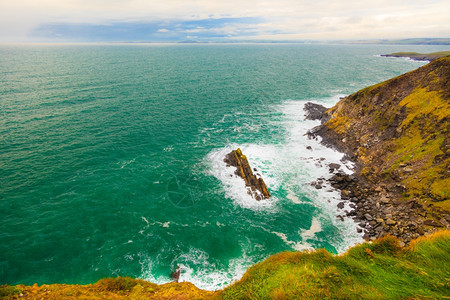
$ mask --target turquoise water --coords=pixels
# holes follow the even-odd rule
[[[333,252],[341,252],[361,239],[352,221],[336,219],[339,194],[328,187],[317,191],[309,182],[329,175],[327,163],[340,161],[342,155],[305,138],[303,134],[318,123],[303,120],[303,103],[310,101],[332,105],[341,96],[413,69],[424,64],[403,59],[383,58],[375,55],[399,50],[429,52],[444,48],[427,46],[262,45],[27,45],[29,46],[0,46],[0,284],[90,283],[107,276],[134,276],[160,283],[169,281],[169,274],[178,264],[183,267],[182,280],[188,280],[203,288],[217,289],[240,277],[249,266],[276,252],[324,247]],[[234,172],[223,163],[223,156],[236,147],[241,147],[251,163],[265,179],[273,196],[269,201],[257,202],[249,198],[240,180],[230,176]]]

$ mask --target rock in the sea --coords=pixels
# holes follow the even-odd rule
[[[178,282],[181,274],[181,267],[179,266],[177,266],[176,270],[171,273],[170,275],[171,279],[175,282]]]
[[[331,173],[335,171],[336,170],[338,170],[341,166],[340,164],[334,163],[330,163],[329,165],[329,169]]]
[[[245,155],[242,154],[242,153],[239,147],[237,150],[234,150],[225,156],[224,161],[227,165],[230,165],[236,167],[235,174],[244,179],[248,194],[249,194],[258,201],[261,200],[270,198],[270,194],[264,181],[260,176],[259,178],[253,174],[252,168],[251,168]]]

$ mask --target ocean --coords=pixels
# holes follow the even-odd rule
[[[181,280],[209,290],[219,289],[240,278],[250,266],[277,252],[324,248],[333,253],[341,253],[362,239],[355,223],[347,218],[342,221],[336,216],[351,208],[337,209],[340,194],[324,182],[323,189],[316,189],[311,182],[330,177],[328,163],[339,163],[343,172],[352,173],[352,163],[342,163],[343,155],[305,137],[306,131],[317,125],[319,121],[304,121],[303,105],[309,101],[332,107],[341,97],[416,68],[426,63],[397,58],[385,58],[378,55],[398,51],[433,52],[447,48],[436,46],[325,45],[315,44],[218,44],[204,45],[135,44],[92,45],[0,45],[0,284],[92,283],[103,277],[130,276],[161,283],[170,282],[170,273],[178,266],[182,267]],[[241,148],[251,164],[265,180],[272,195],[269,200],[256,201],[247,194],[243,180],[234,176],[234,170],[223,162],[224,155],[237,147]]]

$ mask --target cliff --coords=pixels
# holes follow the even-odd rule
[[[450,184],[449,151],[450,141],[448,133],[449,126],[450,74],[450,56],[433,61],[418,69],[387,81],[361,90],[345,98],[332,108],[325,112],[323,125],[313,130],[311,136],[323,136],[323,142],[344,151],[350,159],[357,163],[356,179],[349,180],[349,184],[342,186],[351,192],[350,199],[358,205],[356,212],[347,214],[367,224],[367,237],[376,237],[391,233],[406,242],[438,227],[448,227],[450,221],[449,208],[449,190]]]
[[[342,255],[333,255],[323,249],[309,252],[285,252],[274,255],[249,269],[239,281],[221,291],[212,292],[201,290],[189,283],[169,283],[162,286],[141,280],[124,277],[103,279],[92,285],[71,285],[57,284],[37,286],[0,286],[0,298],[5,299],[184,299],[328,299],[398,299],[402,298],[421,299],[443,299],[449,297],[450,241],[450,231],[446,230],[413,241],[408,247],[400,247],[398,239],[387,237],[372,242],[355,246]]]

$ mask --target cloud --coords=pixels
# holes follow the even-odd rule
[[[420,37],[450,37],[450,26],[448,19],[450,8],[447,0],[411,0],[407,2],[403,0],[354,1],[346,0],[279,0],[275,1],[263,0],[231,0],[223,1],[201,0],[89,0],[16,0],[0,2],[0,40],[39,40],[37,34],[45,34],[39,38],[62,37],[74,40],[86,38],[83,35],[89,33],[90,39],[95,37],[109,40],[114,39],[114,33],[120,41],[123,37],[122,32],[134,33],[137,40],[145,37],[167,39],[183,36],[182,30],[205,39],[210,33],[212,37],[233,37],[258,39],[342,39]],[[181,30],[174,30],[174,24],[179,24]],[[113,29],[109,34],[107,28]]]
[[[46,41],[59,41],[63,42],[74,41],[83,41],[87,42],[100,41],[104,42],[119,41],[125,42],[136,41],[150,41],[157,42],[180,41],[194,38],[201,41],[224,38],[237,37],[244,33],[248,36],[252,36],[258,34],[255,25],[262,21],[257,18],[225,18],[213,19],[206,19],[183,21],[143,22],[122,22],[103,24],[90,24],[52,23],[39,26],[31,31],[30,35],[36,39]]]

